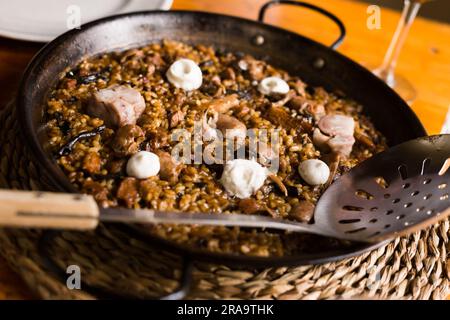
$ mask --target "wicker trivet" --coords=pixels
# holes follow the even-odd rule
[[[193,281],[188,298],[223,298],[310,299],[367,298],[444,299],[450,292],[449,226],[448,220],[427,230],[395,240],[385,246],[357,257],[323,265],[273,268],[258,270],[241,270],[203,263],[196,263],[193,272]],[[66,232],[54,234],[46,247],[46,253],[42,253],[42,231],[8,229],[0,231],[0,252],[33,292],[42,298],[51,299],[91,298],[102,297],[151,298],[168,294],[177,288],[181,274],[180,258],[172,254],[155,249],[144,242],[130,237],[119,229],[108,226],[99,228],[94,232],[88,233]],[[5,109],[0,118],[1,140],[0,185],[6,188],[29,189],[40,189],[39,173],[29,158],[18,133],[19,128],[11,105]],[[79,265],[83,281],[81,290],[69,290],[64,282],[49,268],[47,256],[52,256],[52,262],[64,271],[70,265]],[[90,293],[82,290],[87,288]]]

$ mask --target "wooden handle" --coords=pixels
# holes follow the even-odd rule
[[[0,227],[46,228],[57,229],[75,229],[79,230],[94,229],[98,225],[99,209],[95,201],[92,196],[77,194],[51,193],[49,192],[36,192],[9,190],[0,190]]]

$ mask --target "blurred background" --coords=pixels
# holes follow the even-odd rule
[[[450,23],[450,0],[441,0],[439,1],[432,1],[422,8],[421,7],[420,14],[421,16],[445,22]],[[365,2],[399,10],[403,7],[403,1],[399,0],[358,0]]]

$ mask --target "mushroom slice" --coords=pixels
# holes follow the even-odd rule
[[[284,195],[284,196],[288,196],[288,191],[286,187],[282,181],[277,175],[273,174],[269,174],[269,179],[276,184]]]
[[[280,107],[285,105],[287,103],[295,96],[295,92],[292,90],[291,90],[286,94],[285,94],[283,98],[273,103],[272,105],[276,107]]]
[[[328,180],[325,184],[324,187],[327,188],[333,181],[337,173],[337,169],[338,170],[341,158],[341,155],[337,153],[333,153],[329,155],[328,155],[326,159],[325,159],[328,165],[330,170],[330,174]]]
[[[356,130],[354,136],[358,142],[373,150],[374,148],[375,150],[376,146],[372,140],[366,135],[359,130]]]

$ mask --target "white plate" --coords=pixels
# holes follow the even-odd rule
[[[167,10],[171,7],[173,0],[38,0],[17,0],[3,1],[0,1],[0,36],[17,39],[39,42],[47,42],[52,40],[59,35],[69,30],[69,26],[73,26],[78,20],[83,24],[96,19],[116,14],[145,10]],[[77,19],[77,12],[80,12],[79,19]]]

